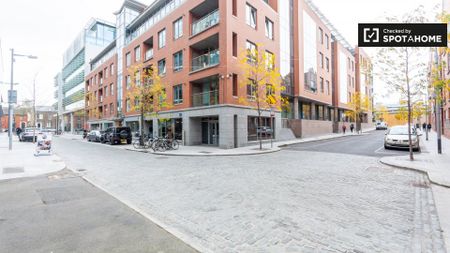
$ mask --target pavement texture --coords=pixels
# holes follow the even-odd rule
[[[8,137],[7,133],[0,133],[0,180],[25,177],[30,177],[44,174],[54,172],[61,170],[65,167],[65,164],[56,154],[35,156],[35,152],[36,144],[29,142],[19,142],[15,135],[13,139],[13,147],[12,151],[9,151],[8,146]]]
[[[83,142],[61,139],[55,140],[56,151],[66,161],[69,168],[82,172],[83,177],[141,213],[188,244],[203,252],[430,252],[445,252],[444,242],[433,196],[428,180],[423,174],[412,171],[397,169],[379,164],[377,157],[362,156],[336,153],[287,150],[264,155],[225,157],[166,157],[126,151],[104,145],[87,145]]]
[[[0,236],[0,252],[10,253],[89,252],[153,252],[157,253],[174,252],[196,252],[195,250],[133,210],[109,195],[93,186],[69,170],[64,170],[50,175],[27,178],[0,181]]]

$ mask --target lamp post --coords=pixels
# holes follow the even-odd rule
[[[442,154],[442,148],[441,137],[442,133],[441,124],[441,104],[442,94],[438,94],[438,92],[441,93],[441,92],[440,88],[439,90],[435,87],[434,91],[435,105],[436,128],[437,134],[437,148],[438,154]],[[441,78],[441,72],[439,69],[439,60],[438,51],[436,47],[435,50],[435,59],[436,69],[438,72],[436,77]]]
[[[8,125],[9,127],[8,131],[9,137],[9,149],[11,152],[12,148],[12,139],[13,115],[13,102],[11,98],[12,98],[13,88],[14,82],[13,78],[14,70],[14,61],[15,57],[26,57],[30,59],[37,59],[37,57],[36,56],[28,55],[15,54],[13,49],[11,49],[11,74],[10,91],[11,97],[8,98],[8,106],[9,104],[8,113]]]

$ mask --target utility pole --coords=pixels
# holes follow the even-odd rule
[[[35,143],[36,139],[36,108],[36,104],[35,87],[35,82],[37,74],[36,72],[36,74],[33,81],[33,121],[34,119],[33,126],[33,144]]]
[[[441,91],[435,88],[434,90],[435,94],[435,105],[436,121],[437,141],[437,148],[438,154],[442,154],[442,144],[441,140],[442,136],[441,121],[441,108],[440,103],[441,105],[442,94],[438,94],[438,92],[441,93]],[[441,72],[439,69],[439,62],[438,51],[436,47],[435,49],[435,61],[437,73],[437,77],[442,79]]]

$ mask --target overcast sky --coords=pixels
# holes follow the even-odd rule
[[[20,83],[17,87],[19,101],[32,98],[32,88],[33,80],[36,73],[37,105],[50,105],[55,102],[53,95],[54,89],[53,85],[54,77],[62,67],[62,54],[76,36],[86,24],[91,17],[95,17],[108,21],[115,22],[114,12],[121,6],[122,0],[10,0],[0,0],[0,93],[5,106],[7,101],[7,85],[1,83],[10,81],[10,48],[14,48],[18,54],[32,54],[38,56],[37,61],[24,58],[17,58],[14,67],[14,82]],[[352,45],[357,45],[357,22],[373,22],[382,21],[382,17],[388,15],[400,15],[422,4],[430,9],[441,2],[440,0],[312,0]],[[375,87],[375,92],[380,95],[385,88],[376,80]],[[383,98],[388,103],[397,102],[397,97]],[[139,0],[147,5],[154,0]],[[372,54],[374,50],[365,50]]]

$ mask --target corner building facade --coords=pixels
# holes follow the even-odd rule
[[[243,104],[240,98],[247,96],[247,89],[240,64],[238,59],[247,48],[255,46],[260,53],[270,53],[278,58],[279,46],[277,0],[231,0],[227,1],[215,0],[159,0],[144,8],[126,27],[125,41],[123,49],[111,46],[111,51],[101,53],[91,63],[91,72],[85,80],[86,89],[94,93],[95,101],[86,96],[87,109],[90,113],[91,128],[103,128],[114,124],[129,126],[133,132],[143,128],[145,133],[155,136],[165,136],[169,128],[174,130],[175,137],[181,140],[184,145],[208,145],[231,148],[247,145],[257,139],[256,117],[258,112],[250,105]],[[171,107],[160,112],[158,118],[146,117],[144,123],[140,124],[139,113],[133,109],[135,101],[130,97],[130,84],[134,79],[144,83],[141,72],[149,68],[157,71],[166,87],[167,99]],[[105,85],[114,81],[105,79],[105,70],[116,60],[117,72],[122,72],[122,78],[116,77],[117,84],[112,86],[115,96],[105,91]],[[263,112],[263,124],[274,128],[274,137],[278,138],[281,122],[281,112],[276,112],[271,122],[269,110]],[[118,110],[116,115],[111,115],[111,105]],[[105,94],[111,97],[112,101],[105,102]],[[125,7],[134,2],[126,0]],[[275,60],[275,67],[279,66],[279,60]],[[114,59],[113,53],[107,53],[116,51],[117,55]],[[121,34],[118,28],[117,38]]]

